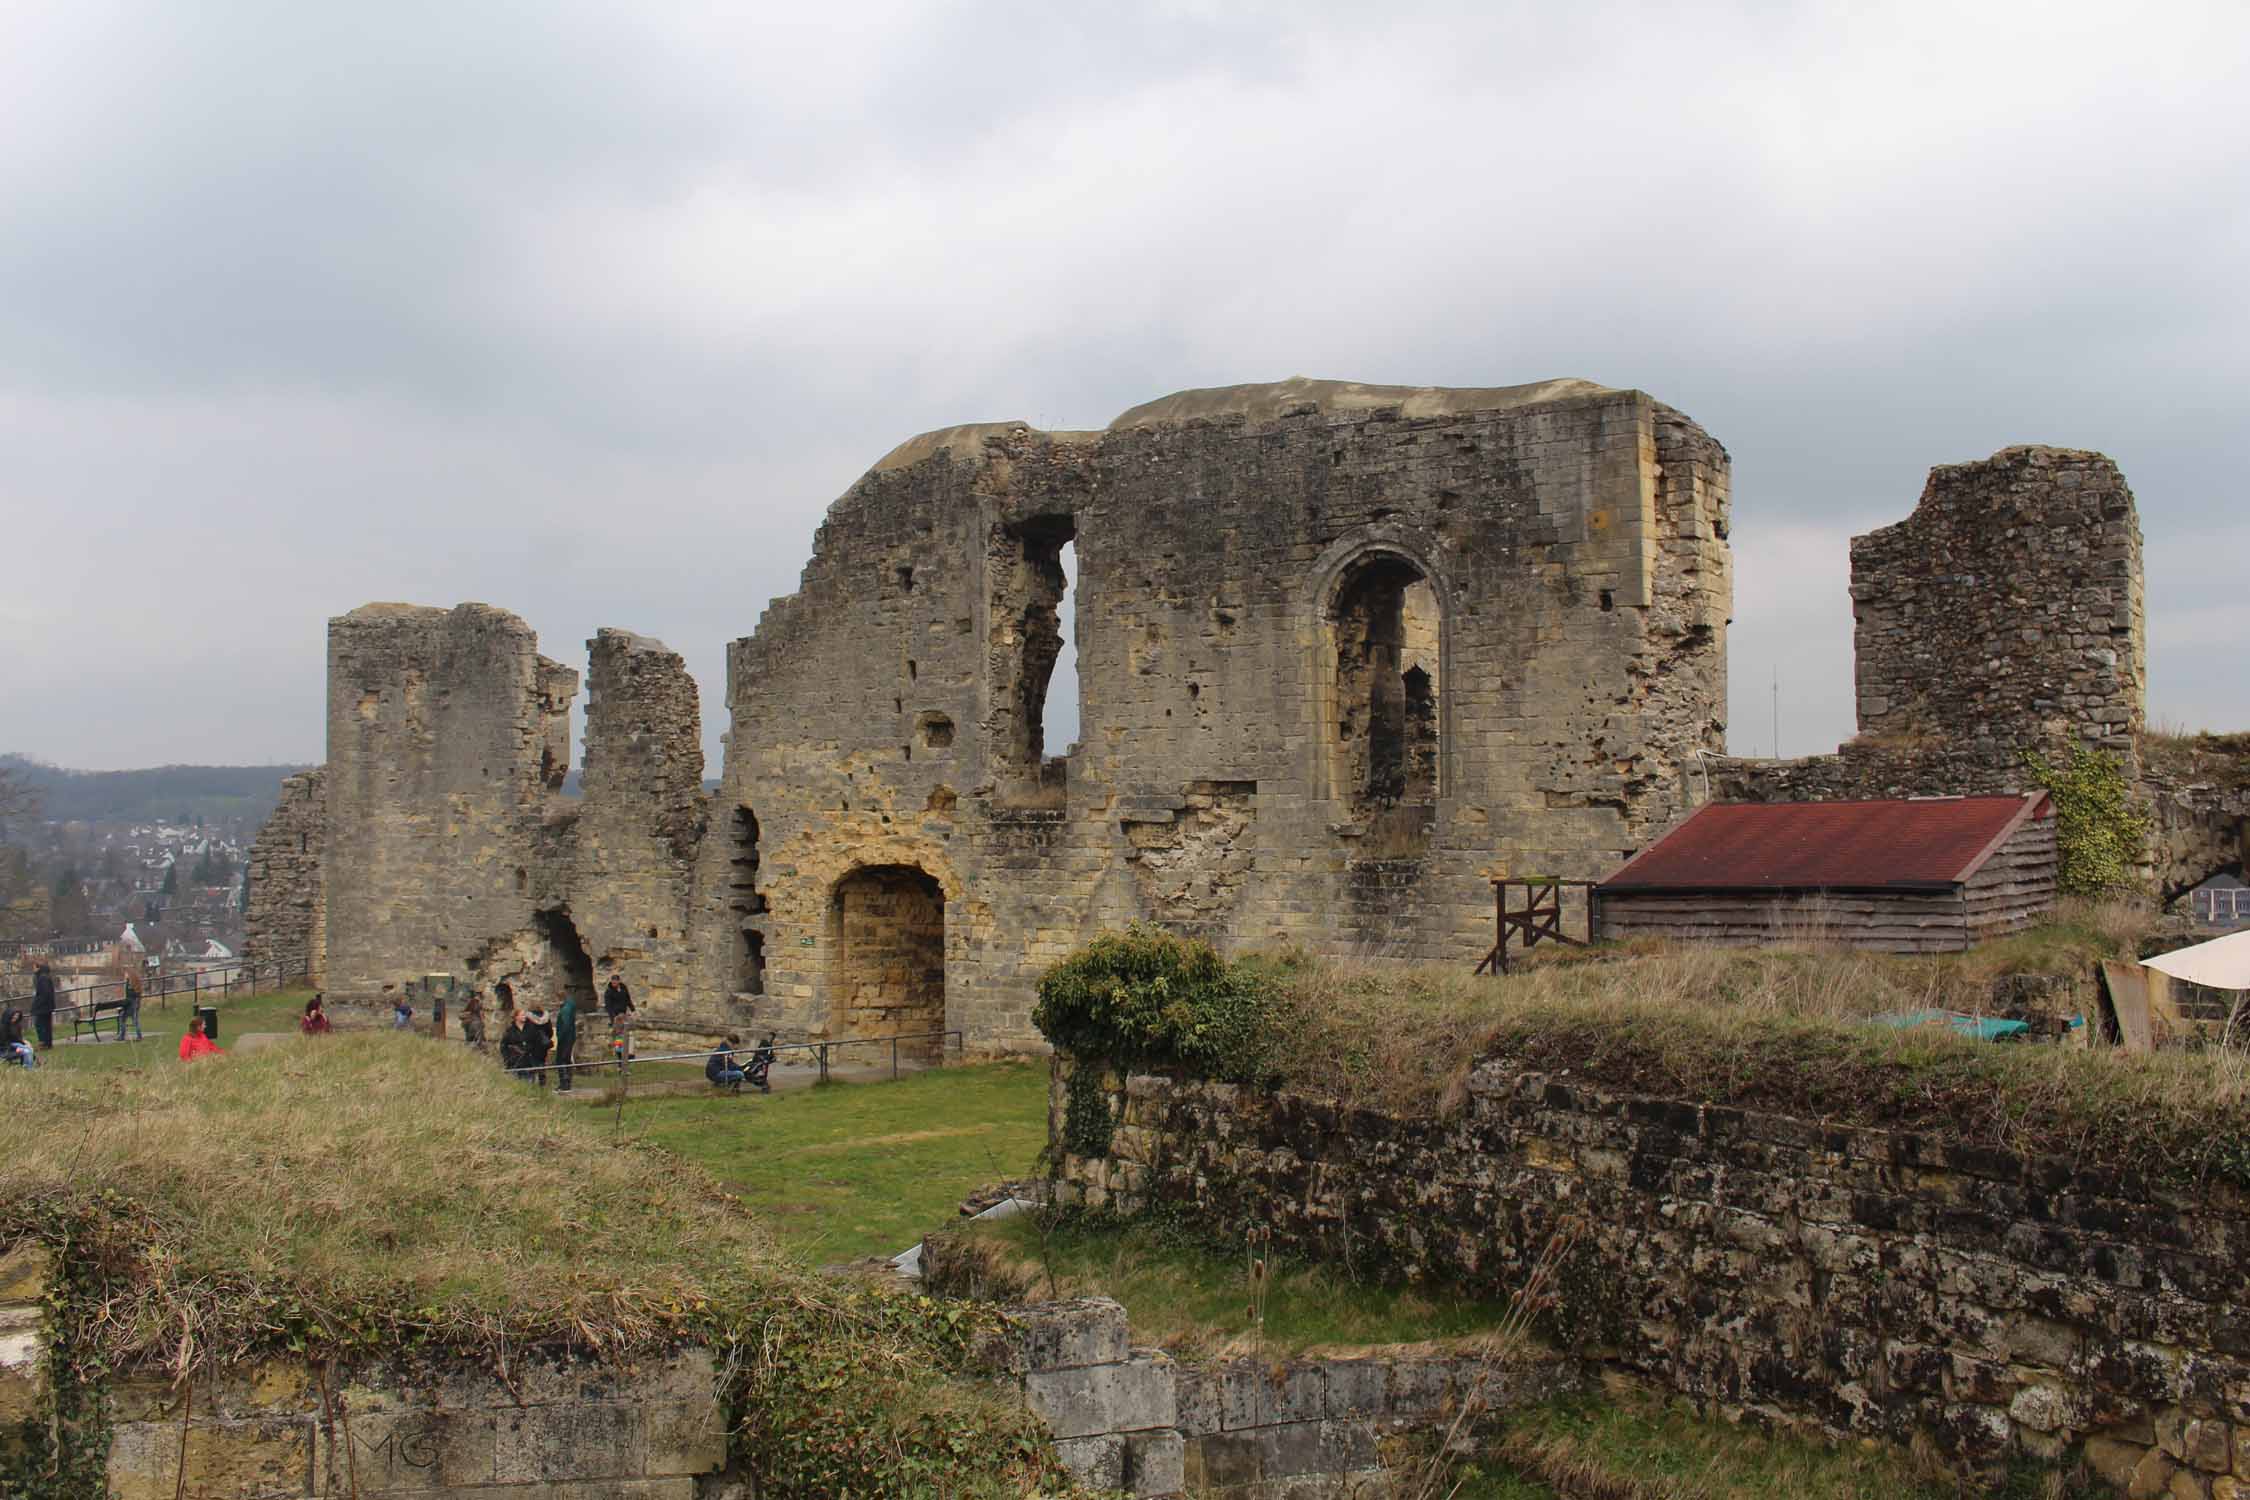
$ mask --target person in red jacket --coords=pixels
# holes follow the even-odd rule
[[[187,1032],[183,1035],[179,1050],[179,1058],[184,1061],[204,1056],[223,1055],[223,1050],[203,1035],[203,1019],[198,1015],[190,1019]]]
[[[322,993],[316,992],[306,1005],[300,1020],[300,1032],[306,1036],[329,1034],[333,1028],[325,1013]]]

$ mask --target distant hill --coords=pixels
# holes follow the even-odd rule
[[[167,766],[138,770],[98,772],[68,770],[13,753],[0,755],[0,766],[16,773],[41,796],[43,817],[56,821],[129,822],[201,817],[207,824],[242,819],[261,822],[277,803],[282,779],[310,767],[299,765],[253,766]]]

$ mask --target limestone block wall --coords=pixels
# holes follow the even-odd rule
[[[306,960],[311,983],[323,983],[326,941],[324,863],[327,820],[324,767],[285,778],[275,811],[262,827],[248,857],[245,958],[258,965]]]
[[[396,1497],[400,1500],[506,1500],[510,1497],[555,1496],[597,1500],[691,1500],[727,1464],[727,1425],[714,1395],[716,1377],[707,1351],[694,1350],[628,1370],[535,1354],[512,1364],[506,1378],[458,1361],[402,1359],[331,1371],[280,1360],[183,1389],[152,1379],[130,1379],[113,1388],[108,1474],[114,1500],[172,1500],[176,1494]]]
[[[1688,764],[1724,732],[1724,627],[1731,609],[1726,454],[1690,421],[1642,394],[1565,381],[1502,390],[1428,391],[1301,381],[1182,395],[1127,413],[1103,433],[1049,433],[1002,423],[925,435],[893,452],[831,509],[799,588],[729,650],[730,752],[713,827],[756,831],[754,862],[733,835],[706,846],[698,886],[702,991],[747,993],[741,918],[759,933],[761,1021],[816,1034],[838,1025],[858,961],[837,918],[840,882],[870,865],[920,869],[943,893],[946,1015],[978,1042],[1027,1041],[1036,974],[1099,930],[1146,918],[1232,944],[1295,939],[1323,952],[1471,961],[1489,944],[1490,866],[1597,876],[1686,805]],[[1075,747],[1048,744],[1037,720],[1059,607],[1075,610],[1082,729]],[[1389,691],[1392,668],[1422,671],[1430,699]],[[755,862],[754,895],[730,894],[727,873]],[[1370,765],[1399,767],[1385,795],[1369,792]],[[1061,599],[1063,546],[1075,549],[1076,589]]]
[[[1504,1358],[1410,1346],[1372,1349],[1349,1357],[1242,1357],[1191,1365],[1131,1344],[1125,1309],[1107,1298],[1084,1298],[1014,1309],[1017,1338],[992,1354],[996,1372],[1049,1425],[1064,1463],[1091,1487],[1145,1497],[1211,1496],[1232,1500],[1320,1500],[1392,1493],[1399,1439],[1441,1433],[1466,1406],[1476,1414],[1467,1426],[1575,1388],[1577,1376],[1565,1360],[1530,1353]],[[948,1241],[937,1236],[925,1246],[926,1257],[947,1254]]]
[[[1915,512],[1903,522],[1852,540],[1858,726],[1862,735],[1940,741],[2003,755],[2022,747],[2081,740],[2131,754],[2144,723],[2146,670],[2141,538],[2131,491],[2113,461],[2097,453],[2032,446],[2005,449],[1985,461],[1935,467]]]
[[[1489,1063],[1473,1071],[1462,1108],[1450,1118],[1402,1118],[1301,1097],[1163,1077],[1104,1078],[1118,1127],[1107,1156],[1062,1158],[1065,1196],[1125,1210],[1161,1202],[1222,1226],[1253,1218],[1301,1254],[1341,1254],[1347,1235],[1358,1263],[1494,1294],[1514,1286],[1560,1233],[1564,1327],[1584,1352],[1721,1409],[1902,1442],[1922,1432],[1962,1459],[2057,1455],[2076,1444],[2117,1483],[2154,1481],[2133,1493],[2213,1495],[2250,1477],[2250,1191],[2222,1180],[2174,1191],[2091,1162],[2029,1157],[1925,1135],[1838,1126],[1695,1101],[1626,1097]],[[1067,1060],[1058,1059],[1050,1138],[1059,1153]]]
[[[574,828],[567,909],[591,964],[591,981],[597,988],[613,973],[622,974],[640,1005],[653,1011],[676,1012],[689,1003],[694,878],[709,819],[697,688],[681,657],[657,641],[620,630],[604,629],[588,644],[590,668],[581,800]]]
[[[340,1001],[370,1003],[421,972],[474,973],[487,945],[525,929],[563,876],[541,838],[549,800],[568,770],[568,712],[577,674],[538,655],[534,632],[511,613],[467,603],[449,611],[402,605],[369,605],[330,621],[326,872],[329,986]]]

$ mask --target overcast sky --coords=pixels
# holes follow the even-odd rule
[[[1780,674],[1782,751],[1827,750],[1853,730],[1846,538],[1909,512],[1929,467],[2029,441],[2102,449],[2125,468],[2147,533],[2152,716],[2184,727],[2250,728],[2250,520],[2243,461],[2250,419],[2250,6],[2226,4],[1636,5],[826,5],[777,8],[600,4],[0,3],[0,746],[81,768],[322,758],[324,619],[369,600],[488,601],[522,613],[566,663],[601,624],[662,636],[696,669],[715,772],[725,643],[794,583],[825,505],[905,435],[982,418],[1086,428],[1173,389],[1291,376],[1482,386],[1568,375],[1647,390],[1699,419],[1734,456],[1733,748],[1772,750],[1771,676]]]

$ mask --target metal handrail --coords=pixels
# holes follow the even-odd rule
[[[776,1064],[783,1052],[814,1052],[821,1083],[829,1080],[829,1052],[847,1047],[883,1044],[890,1045],[892,1079],[901,1076],[900,1042],[953,1039],[953,1052],[958,1058],[965,1046],[964,1030],[957,1028],[936,1031],[869,1038],[846,1038],[817,1042],[772,1044]],[[630,1063],[673,1061],[707,1061],[715,1048],[687,1053],[605,1057],[596,1060],[555,1063],[503,1070],[516,1075],[568,1070],[573,1072],[598,1068],[621,1068]],[[731,1056],[755,1054],[759,1047],[732,1048]]]
[[[226,998],[235,995],[247,976],[245,994],[256,995],[261,974],[270,976],[273,988],[280,988],[288,980],[310,976],[310,959],[301,955],[277,960],[238,960],[180,974],[163,976],[141,994],[142,1001],[156,1000],[159,1009],[168,1009],[168,998],[184,995],[196,999],[208,994]],[[57,1016],[106,1005],[114,1006],[122,1000],[127,980],[111,980],[79,987],[69,992],[76,998],[56,1006]],[[0,993],[0,1004],[10,1005],[34,999],[35,990],[21,993]],[[111,990],[118,992],[115,1001],[90,998]],[[211,982],[215,976],[223,976],[223,982]]]

